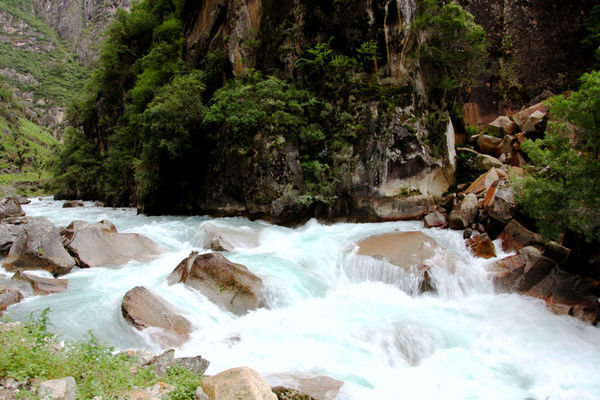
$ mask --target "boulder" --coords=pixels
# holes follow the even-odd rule
[[[497,156],[499,147],[502,143],[502,139],[497,137],[486,135],[479,135],[476,141],[477,146],[482,153],[494,156]]]
[[[19,291],[15,289],[0,289],[0,312],[4,311],[10,306],[19,303],[23,299],[23,295]]]
[[[593,294],[593,288],[580,277],[556,268],[542,280],[531,288],[526,294],[544,300],[550,310],[559,315],[570,315],[591,324],[596,325],[600,318],[600,304],[597,297]]]
[[[272,387],[272,391],[277,395],[278,400],[317,400],[309,395],[302,393],[298,390],[287,388],[280,386]]]
[[[55,400],[75,400],[77,393],[77,386],[75,381],[73,377],[65,377],[67,378],[48,380],[41,383],[38,389],[38,393],[42,398],[46,397]]]
[[[492,264],[491,268],[494,284],[498,290],[503,291],[524,293],[540,282],[556,267],[556,263],[552,260],[543,256],[539,250],[533,247],[525,247],[517,252],[517,254],[499,260]]]
[[[489,216],[503,223],[506,223],[514,217],[518,209],[518,206],[515,200],[514,193],[507,180],[499,180],[489,188],[484,199],[484,206]]]
[[[491,186],[501,178],[506,177],[505,173],[500,170],[495,168],[492,168],[476,179],[467,189],[464,193],[468,194],[472,193],[476,195],[487,191]]]
[[[545,129],[544,124],[547,113],[540,111],[536,111],[530,115],[525,123],[522,128],[524,132],[543,132]]]
[[[424,227],[426,228],[443,227],[447,224],[446,216],[440,212],[439,211],[435,211],[426,215],[424,218]]]
[[[4,197],[0,202],[0,220],[7,218],[24,216],[25,212],[22,210],[21,206],[17,200],[13,197]]]
[[[496,257],[495,247],[493,243],[489,237],[487,233],[483,233],[470,238],[466,242],[467,246],[476,257],[483,258],[487,259]]]
[[[23,224],[18,224],[0,223],[0,255],[6,256],[15,240],[22,234],[24,228]]]
[[[415,265],[419,265],[435,256],[435,250],[438,246],[436,241],[423,233],[418,231],[414,232],[392,233],[374,236],[361,240],[358,244],[359,249],[357,254],[363,255],[385,260],[392,264],[402,268],[407,268]]]
[[[210,363],[209,361],[204,359],[200,356],[190,357],[174,358],[175,351],[171,349],[164,352],[163,353],[152,358],[143,365],[149,366],[153,366],[157,375],[162,376],[166,375],[169,369],[175,366],[180,366],[195,374],[202,375],[207,370]]]
[[[214,251],[231,251],[237,248],[249,249],[258,247],[261,229],[253,229],[246,227],[240,227],[236,228],[221,226],[212,221],[206,221],[199,226],[204,233],[203,241],[200,245],[204,248],[209,248]]]
[[[499,146],[498,145],[497,155],[499,156],[504,154],[505,155],[509,155],[513,149],[513,145],[518,142],[517,141],[516,137],[515,137],[511,135],[508,135],[504,136]]]
[[[483,170],[487,171],[493,168],[498,168],[502,167],[503,163],[498,159],[492,156],[486,154],[482,154],[472,149],[468,148],[461,147],[456,149],[458,153],[469,153],[475,155],[474,167],[478,170]]]
[[[28,198],[23,196],[16,195],[12,195],[14,196],[9,196],[11,197],[18,203],[16,204],[23,205],[30,204],[31,202],[32,201]]]
[[[62,207],[65,208],[71,208],[84,207],[84,203],[82,201],[76,200],[68,200],[64,202]]]
[[[509,117],[504,116],[500,116],[488,125],[488,129],[493,132],[499,135],[512,134],[516,133],[518,131],[518,127],[516,123],[512,121]]]
[[[250,272],[244,265],[232,263],[220,253],[209,253],[201,255],[197,252],[193,252],[178,265],[168,278],[169,284],[183,283],[199,291],[212,302],[225,309],[237,315],[243,315],[252,310],[265,306],[263,296],[264,286],[262,280]]]
[[[527,246],[533,246],[541,250],[545,256],[550,258],[562,265],[566,262],[570,254],[571,250],[553,241],[545,241],[540,235],[529,230],[515,220],[510,220],[499,237],[502,241],[503,250],[507,252],[521,249]]]
[[[14,281],[20,281],[31,288],[22,293],[26,295],[46,295],[60,293],[66,290],[68,286],[68,279],[51,279],[43,278],[33,275],[21,272],[16,272],[11,279]]]
[[[143,261],[152,260],[164,251],[150,239],[143,235],[135,233],[119,233],[114,225],[109,221],[103,221],[94,224],[90,224],[83,221],[74,221],[66,228],[61,231],[64,245],[75,258],[80,267],[86,268],[116,266],[124,264],[132,260]]]
[[[133,325],[136,329],[141,330],[149,328],[159,328],[151,330],[151,334],[156,341],[164,347],[179,346],[188,340],[192,327],[191,323],[185,318],[177,313],[173,306],[172,306],[163,299],[146,288],[138,286],[128,291],[124,296],[121,309],[125,319]]]
[[[451,229],[462,230],[474,223],[477,217],[478,209],[478,203],[477,196],[472,193],[464,195],[463,199],[457,202],[451,212],[449,218],[449,225]]]
[[[289,395],[292,390],[299,392],[301,396],[308,396],[306,397],[298,397],[298,399],[305,400],[332,400],[336,399],[344,382],[327,376],[318,375],[286,374],[273,374],[265,377],[271,385],[278,389],[277,393],[284,393]],[[296,399],[296,397],[291,397],[291,399]],[[286,399],[290,397],[282,397]]]
[[[269,386],[261,376],[255,370],[245,367],[230,369],[210,377],[204,378],[201,383],[201,387],[210,400],[277,400],[277,396],[272,392]]]
[[[57,276],[63,275],[71,271],[76,262],[67,252],[62,244],[59,231],[46,217],[35,217],[22,227],[23,229],[11,247],[8,255],[4,263],[4,269],[11,271],[37,269],[43,269],[48,271]]]
[[[546,114],[549,110],[548,106],[543,103],[539,103],[534,105],[519,112],[512,116],[513,121],[523,130],[525,124],[530,116],[537,111],[539,111]]]

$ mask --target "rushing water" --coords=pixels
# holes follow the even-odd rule
[[[460,232],[424,228],[421,222],[325,225],[312,221],[294,230],[239,218],[212,219],[204,217],[148,217],[136,215],[135,210],[91,207],[63,209],[60,202],[42,199],[23,207],[29,216],[44,215],[61,227],[78,218],[92,223],[109,218],[121,232],[138,232],[148,236],[167,250],[163,256],[149,263],[132,262],[119,268],[75,270],[66,276],[70,281],[66,293],[27,299],[9,310],[18,319],[49,306],[53,329],[70,338],[81,339],[90,331],[99,338],[119,348],[146,348],[159,351],[151,339],[126,324],[119,311],[123,294],[134,286],[147,286],[178,307],[196,327],[191,340],[178,350],[178,356],[199,354],[211,361],[210,374],[235,366],[249,366],[263,374],[284,373],[327,375],[345,382],[338,399],[365,400],[424,399],[600,399],[600,330],[566,316],[555,316],[546,309],[541,301],[512,294],[495,294],[486,273],[489,261],[473,258],[465,248]],[[259,234],[259,248],[239,249],[225,255],[233,261],[245,265],[265,282],[270,307],[237,317],[218,308],[194,291],[180,284],[169,286],[165,280],[175,266],[193,250],[209,251],[201,248],[206,223]],[[440,244],[430,276],[437,294],[415,294],[414,276],[391,268],[386,262],[356,255],[354,242],[375,234],[421,230]]]

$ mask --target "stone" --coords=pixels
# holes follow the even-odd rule
[[[488,259],[496,257],[495,247],[493,243],[489,237],[487,233],[483,233],[470,238],[466,242],[467,246],[476,257]]]
[[[592,287],[588,284],[579,276],[571,274],[556,268],[542,280],[531,288],[526,294],[533,297],[539,298],[544,300],[551,311],[558,315],[569,315],[596,326],[600,319],[600,304],[597,297],[594,295]]]
[[[26,283],[31,286],[31,293],[35,295],[46,295],[60,293],[66,290],[68,286],[68,279],[51,279],[43,278],[33,275],[18,271],[10,278],[14,281],[18,280]]]
[[[513,149],[513,145],[517,142],[517,138],[511,135],[505,135],[502,140],[497,150],[497,155],[499,156],[504,154],[505,155],[509,155]]]
[[[478,209],[478,204],[477,195],[470,193],[465,195],[463,199],[457,202],[451,212],[449,218],[449,225],[451,229],[460,230],[465,229],[476,221]]]
[[[533,246],[542,251],[544,255],[554,260],[562,265],[566,262],[570,254],[571,250],[553,241],[546,241],[538,234],[529,230],[515,220],[511,220],[505,227],[503,231],[499,236],[502,241],[502,247],[505,252],[515,251],[527,246]]]
[[[488,189],[484,199],[484,206],[489,216],[503,223],[508,223],[515,215],[518,209],[518,205],[515,199],[514,192],[508,181],[503,179],[496,182]]]
[[[247,269],[244,265],[233,263],[219,253],[209,253],[201,255],[197,252],[193,252],[178,265],[168,278],[169,284],[183,283],[197,290],[215,304],[237,315],[243,315],[251,311],[265,306],[263,297],[264,287],[262,280]]]
[[[65,208],[71,208],[84,207],[84,203],[82,201],[76,200],[68,200],[64,202],[62,207]]]
[[[83,221],[73,221],[69,226],[61,231],[64,245],[75,258],[79,266],[83,268],[108,267],[122,265],[132,260],[141,261],[149,261],[161,255],[163,250],[150,239],[143,235],[135,233],[119,233],[114,225],[109,221],[103,221],[94,224],[90,224]]]
[[[326,376],[319,375],[287,374],[273,374],[266,376],[267,381],[274,387],[281,387],[285,388],[288,394],[290,390],[294,390],[308,397],[298,399],[335,400],[338,396],[340,390],[345,382]]]
[[[48,380],[41,383],[38,390],[38,394],[43,397],[45,396],[50,399],[55,400],[75,400],[77,392],[77,386],[74,377],[67,377],[65,378]]]
[[[137,330],[144,330],[150,328],[159,328],[150,330],[151,336],[160,344],[166,347],[173,346],[178,347],[188,340],[193,325],[184,317],[178,314],[173,306],[147,288],[138,286],[128,291],[124,296],[121,309],[124,318],[134,326]]]
[[[512,116],[513,121],[523,130],[526,122],[531,115],[537,111],[544,113],[548,113],[549,109],[548,106],[543,103],[538,103],[517,113]]]
[[[518,127],[516,123],[512,121],[509,117],[504,116],[500,116],[488,125],[488,129],[495,133],[499,135],[512,134],[517,133]]]
[[[385,260],[392,264],[402,268],[407,268],[412,266],[421,264],[426,260],[430,259],[435,256],[435,249],[439,246],[435,240],[421,232],[416,231],[414,232],[392,233],[374,236],[362,240],[357,244],[359,248],[357,254],[363,255]]]
[[[278,400],[317,400],[309,395],[302,393],[298,390],[287,388],[280,386],[272,387],[272,391],[277,395]]]
[[[541,281],[556,267],[556,263],[552,260],[543,256],[539,250],[533,247],[525,247],[517,252],[517,254],[499,260],[492,264],[491,268],[494,284],[498,290],[503,291],[524,293]]]
[[[29,223],[25,224],[21,233],[14,242],[4,263],[4,268],[9,271],[37,269],[43,269],[48,271],[57,276],[63,275],[69,272],[75,266],[76,262],[63,247],[59,231],[46,217],[36,217],[31,219]]]
[[[166,351],[161,354],[154,357],[143,365],[153,366],[157,375],[161,376],[166,375],[169,369],[175,366],[180,366],[197,375],[203,375],[208,368],[210,362],[204,359],[200,356],[176,358],[174,356],[174,350],[171,349]]]
[[[426,228],[443,227],[447,224],[446,216],[440,212],[438,211],[434,211],[434,212],[427,214],[424,218],[424,227]]]
[[[477,195],[484,192],[487,192],[491,186],[501,178],[506,176],[505,173],[498,169],[493,168],[488,171],[476,179],[467,189],[464,193],[468,194],[472,193]]]
[[[0,223],[0,255],[6,256],[15,240],[23,233],[24,228],[23,224],[16,224]]]
[[[545,129],[543,122],[546,120],[547,113],[540,111],[536,111],[530,115],[525,123],[522,128],[524,132],[543,132]]]
[[[261,376],[255,371],[247,367],[228,369],[214,376],[204,378],[201,383],[202,388],[209,400],[277,400],[277,396],[272,392],[269,386]]]
[[[0,220],[7,218],[24,216],[25,212],[22,210],[21,206],[17,200],[13,197],[4,197],[0,202]]]
[[[492,156],[486,154],[482,154],[472,149],[468,148],[461,147],[456,149],[458,153],[469,153],[475,155],[474,167],[478,170],[483,170],[487,171],[493,168],[498,168],[502,167],[503,163],[498,159]]]
[[[500,155],[498,153],[499,146],[502,144],[503,139],[492,136],[486,135],[480,135],[476,142],[480,152],[486,154],[494,156]]]
[[[195,396],[195,400],[208,400],[208,396],[206,394],[203,390],[201,386],[200,386],[196,389]]]
[[[31,202],[32,201],[28,198],[23,196],[16,195],[12,195],[14,196],[9,196],[11,197],[18,203],[16,204],[23,205],[30,204]]]
[[[15,289],[0,289],[0,312],[4,311],[10,306],[19,303],[23,299],[23,295],[19,291]]]
[[[507,163],[515,167],[519,167],[519,168],[524,166],[528,163],[527,162],[525,158],[521,152],[516,150],[513,150],[507,160]]]
[[[238,248],[247,249],[255,248],[259,246],[260,233],[262,228],[251,229],[246,227],[234,228],[220,225],[212,221],[206,221],[201,224],[200,229],[204,232],[204,237],[200,245],[204,248],[209,248],[214,251],[231,251]]]

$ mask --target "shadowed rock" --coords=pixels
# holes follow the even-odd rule
[[[11,197],[4,197],[0,202],[0,220],[11,217],[15,217],[24,216],[25,214],[21,207],[19,203],[15,198]]]
[[[31,218],[30,222],[24,225],[23,229],[14,242],[4,263],[4,268],[10,271],[41,269],[47,270],[56,276],[63,275],[69,272],[75,266],[76,262],[67,252],[62,244],[59,231],[46,217]]]
[[[244,265],[233,263],[219,253],[209,253],[200,255],[196,252],[192,252],[189,257],[182,261],[171,274],[168,279],[169,284],[183,283],[199,291],[212,302],[225,309],[237,315],[243,315],[250,311],[264,306],[262,293],[264,289],[262,280],[247,269]]]
[[[177,313],[173,306],[147,288],[138,286],[128,291],[124,296],[121,309],[124,318],[139,330],[151,328],[158,328],[155,330],[151,330],[151,334],[156,341],[163,346],[167,347],[174,346],[179,346],[188,340],[192,327],[191,323],[185,318]]]
[[[94,224],[90,224],[83,221],[73,221],[69,226],[61,231],[63,238],[63,244],[76,259],[80,267],[86,268],[116,266],[125,264],[132,260],[143,261],[152,260],[164,251],[150,239],[143,235],[135,233],[118,233],[116,227],[109,221],[103,221]]]

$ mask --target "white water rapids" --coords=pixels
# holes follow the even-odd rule
[[[119,310],[124,293],[135,286],[147,286],[177,307],[196,327],[190,341],[177,351],[177,356],[201,355],[210,361],[209,375],[236,366],[249,366],[264,375],[283,373],[327,375],[345,382],[337,399],[356,400],[436,399],[550,399],[600,399],[600,330],[571,317],[554,315],[538,300],[513,294],[495,294],[486,271],[489,261],[474,258],[465,248],[461,232],[424,228],[421,222],[325,225],[312,221],[294,230],[239,218],[212,219],[205,217],[149,217],[137,215],[135,210],[92,207],[63,209],[62,203],[43,198],[23,207],[29,216],[44,215],[60,227],[78,219],[95,222],[108,218],[122,232],[137,232],[147,235],[166,250],[164,255],[149,263],[132,262],[119,268],[75,270],[64,277],[70,279],[67,292],[28,299],[9,309],[11,315],[20,320],[49,306],[52,329],[71,339],[84,339],[90,330],[100,339],[122,349],[142,347],[160,351],[148,338],[125,323]],[[258,233],[259,248],[238,250],[224,254],[234,262],[244,264],[267,284],[270,307],[238,317],[218,308],[196,292],[181,285],[167,286],[166,277],[192,250],[209,251],[201,248],[204,222]],[[395,231],[422,231],[436,240],[444,251],[434,258],[441,268],[432,269],[432,282],[438,293],[415,295],[409,278],[390,269],[386,263],[353,254],[354,243],[368,236]],[[457,260],[453,274],[444,267],[449,254]]]

